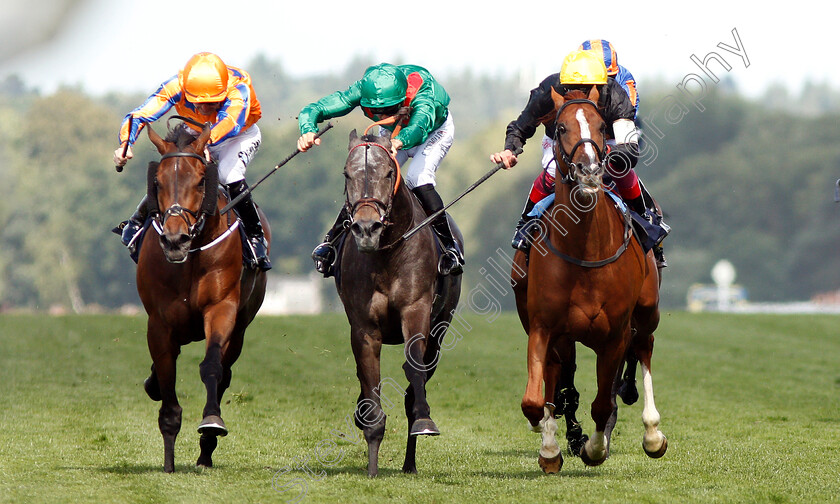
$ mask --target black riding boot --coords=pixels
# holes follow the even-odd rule
[[[459,275],[463,272],[464,256],[455,240],[445,212],[431,223],[431,227],[440,240],[441,244],[445,250],[440,259],[438,267],[439,273],[443,275]],[[427,215],[431,215],[444,207],[442,200],[432,184],[426,184],[413,189]]]
[[[311,255],[315,263],[315,267],[317,271],[323,274],[324,278],[328,278],[334,274],[334,265],[337,255],[336,244],[341,236],[347,228],[347,224],[351,219],[346,207],[342,207],[338,216],[332,227],[325,236],[324,242],[318,245],[313,251]]]
[[[256,206],[249,191],[234,207],[241,219],[247,236],[255,257],[258,267],[264,271],[270,270],[272,266],[268,256],[268,246],[260,220]],[[234,199],[249,188],[244,179],[227,185],[228,190],[232,199]]]
[[[527,253],[531,246],[532,239],[529,228],[526,224],[535,219],[536,217],[528,215],[535,206],[536,204],[528,198],[524,207],[519,221],[515,229],[515,233],[512,239],[511,246],[515,249],[520,250]]]
[[[127,247],[131,245],[134,238],[143,227],[148,214],[148,210],[147,206],[148,196],[144,196],[131,217],[113,229],[113,232],[121,235],[121,242]]]

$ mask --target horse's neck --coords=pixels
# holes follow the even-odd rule
[[[390,230],[397,237],[401,236],[419,222],[415,217],[415,213],[416,206],[419,206],[419,201],[413,195],[408,187],[403,183],[395,195],[392,201],[391,220],[394,224]]]
[[[595,256],[599,256],[601,251],[613,249],[622,243],[624,230],[608,195],[602,190],[590,195],[585,194],[573,185],[557,183],[555,201],[548,216],[549,232],[552,242],[561,251],[578,254],[580,259],[590,259]]]

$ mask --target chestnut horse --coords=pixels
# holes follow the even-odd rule
[[[417,435],[439,435],[439,429],[431,418],[425,385],[434,373],[439,361],[441,344],[460,297],[461,275],[439,276],[437,270],[438,259],[433,231],[426,226],[406,240],[403,235],[427,217],[421,205],[401,178],[398,164],[392,154],[389,138],[370,135],[358,137],[354,129],[350,136],[349,153],[344,169],[346,206],[352,219],[350,229],[355,246],[351,244],[349,235],[341,253],[336,283],[351,329],[351,342],[361,389],[354,416],[356,426],[362,430],[368,446],[368,473],[372,478],[378,474],[378,452],[385,433],[386,414],[381,405],[383,383],[392,381],[389,376],[383,381],[380,376],[380,353],[382,344],[404,344],[406,360],[403,368],[409,384],[404,400],[408,426],[408,437],[403,472],[417,473],[415,458]],[[450,221],[456,239],[463,248],[463,239],[454,222]]]
[[[196,465],[210,467],[218,436],[226,436],[227,429],[221,417],[220,401],[231,380],[231,367],[240,354],[246,329],[263,302],[267,277],[263,271],[243,267],[242,244],[235,227],[239,224],[231,212],[221,215],[218,211],[228,199],[218,191],[218,173],[215,166],[206,164],[203,153],[210,134],[209,125],[205,125],[199,137],[195,138],[181,126],[174,128],[164,140],[147,125],[149,138],[162,156],[160,163],[150,163],[148,177],[149,201],[152,207],[153,226],[159,233],[159,246],[152,242],[150,234],[139,254],[136,285],[148,316],[147,341],[153,362],[151,374],[143,386],[151,399],[162,402],[159,412],[159,426],[164,442],[164,472],[174,472],[174,445],[181,426],[181,409],[176,394],[176,362],[181,346],[194,341],[206,341],[205,357],[198,368],[207,393],[202,422],[198,426],[200,451]],[[270,231],[265,216],[260,214],[266,238],[270,242]]]
[[[580,342],[596,353],[597,393],[590,409],[596,427],[593,436],[581,443],[579,455],[587,465],[599,465],[608,457],[610,438],[617,411],[615,396],[620,381],[619,373],[626,356],[629,363],[638,360],[642,367],[644,390],[643,422],[645,429],[643,448],[652,459],[662,456],[667,448],[667,440],[658,428],[660,416],[655,406],[650,369],[655,329],[658,325],[659,275],[652,252],[645,253],[637,241],[632,239],[630,219],[626,209],[619,213],[603,186],[606,123],[597,109],[598,91],[594,86],[588,96],[579,91],[571,91],[564,96],[554,95],[556,110],[555,158],[558,171],[554,207],[539,220],[539,236],[535,238],[528,258],[520,252],[516,254],[511,278],[520,318],[528,335],[528,380],[521,407],[533,430],[543,433],[539,461],[545,473],[559,472],[563,459],[556,441],[555,398],[576,404],[576,390],[555,391],[558,382],[571,383],[575,369],[575,344]],[[567,415],[567,429],[573,423]]]

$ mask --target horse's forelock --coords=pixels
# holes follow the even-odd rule
[[[175,144],[178,149],[181,150],[188,145],[195,141],[196,137],[189,133],[185,128],[179,125],[168,131],[165,141]]]
[[[565,100],[578,99],[588,99],[587,95],[583,91],[576,89],[572,90],[568,90],[563,96]]]

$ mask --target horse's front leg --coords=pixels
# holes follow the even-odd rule
[[[540,431],[540,423],[544,417],[545,399],[542,394],[549,341],[549,333],[543,328],[531,322],[528,340],[527,361],[528,377],[526,388],[520,407],[535,433]]]
[[[176,362],[180,348],[174,341],[171,328],[150,316],[147,328],[147,337],[149,350],[153,360],[153,368],[154,380],[162,403],[160,408],[158,421],[164,444],[164,471],[168,473],[174,472],[174,448],[176,439],[181,427],[182,415],[182,409],[179,405],[175,389],[176,379]]]
[[[634,340],[632,349],[641,364],[644,392],[644,404],[642,418],[645,429],[643,444],[644,451],[650,458],[658,458],[664,455],[667,449],[667,438],[659,429],[660,415],[655,405],[651,369],[651,362],[654,338],[653,334],[638,335]]]
[[[381,407],[379,391],[380,381],[380,369],[381,337],[374,331],[370,331],[355,328],[351,329],[351,344],[357,367],[357,376],[359,380],[361,391],[357,401],[354,417],[356,426],[362,430],[368,446],[368,477],[376,477],[378,473],[378,457],[379,449],[385,433],[386,416]]]
[[[420,327],[417,333],[406,341],[404,351],[406,359],[403,367],[410,384],[405,396],[405,409],[408,426],[406,453],[402,470],[406,473],[416,473],[416,453],[417,437],[421,435],[440,435],[439,429],[430,416],[430,408],[426,394],[425,384],[431,379],[439,362],[440,356],[440,341],[445,335],[445,323],[440,327],[432,328],[428,338],[423,336],[424,320],[417,321]],[[403,327],[404,335],[411,332],[405,323]],[[428,317],[426,317],[425,329],[429,327]],[[420,310],[421,316],[424,311]]]
[[[218,436],[227,436],[228,430],[221,417],[220,400],[220,393],[225,377],[225,371],[222,362],[223,355],[227,350],[236,315],[236,306],[232,303],[222,303],[205,312],[204,321],[204,327],[206,346],[204,359],[199,366],[200,375],[205,387],[207,396],[202,419],[197,431],[201,434],[200,443],[201,453],[195,465],[212,468],[212,454],[216,447]]]

